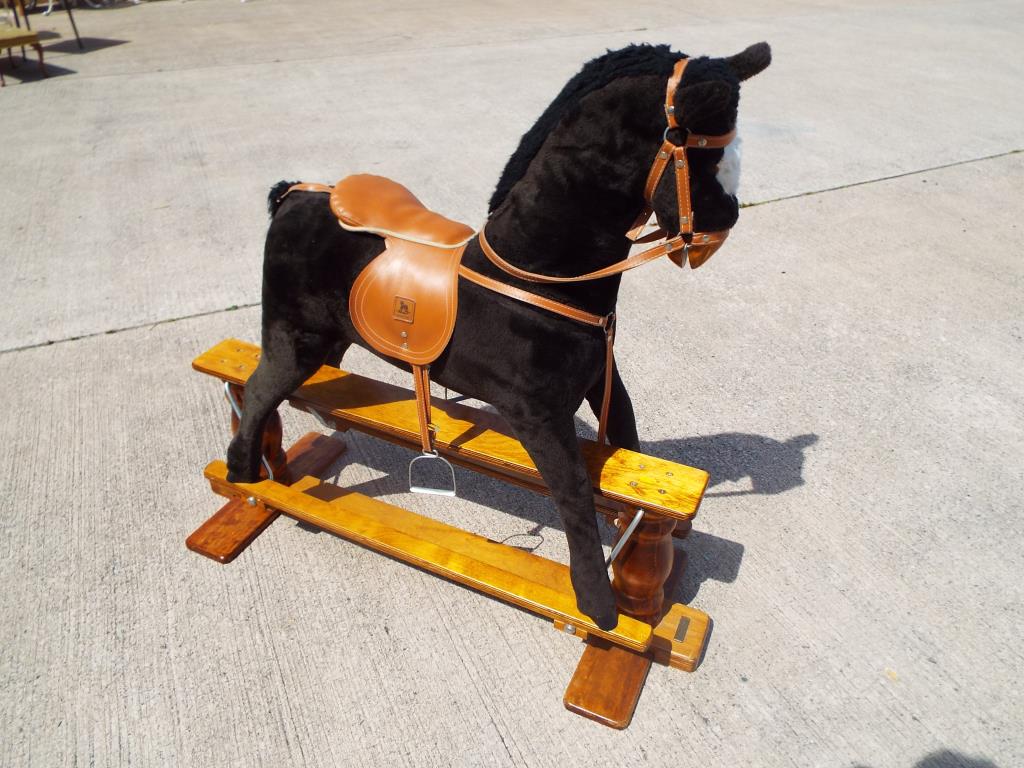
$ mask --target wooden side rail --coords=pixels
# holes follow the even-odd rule
[[[577,609],[567,567],[528,552],[522,551],[309,476],[297,478],[289,485],[269,480],[248,484],[228,482],[226,464],[214,460],[204,471],[215,493],[246,503],[255,510],[274,510],[518,606],[573,628],[573,634],[592,635],[637,652],[645,651],[652,645],[653,626],[621,613],[617,627],[604,632]]]
[[[642,509],[686,523],[683,534],[696,513],[708,482],[708,474],[700,469],[581,439],[581,446],[593,483],[595,494],[613,504]],[[354,429],[415,449],[419,444],[417,416],[412,391],[324,366],[289,398],[290,403],[301,410],[316,412],[338,430]],[[437,448],[449,460],[535,491],[549,492],[528,454],[501,419],[489,412],[434,398],[433,419],[437,429]],[[260,353],[258,346],[229,338],[194,359],[192,368],[233,384],[244,385],[257,366]]]

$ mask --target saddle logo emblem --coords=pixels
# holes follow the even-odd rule
[[[414,322],[416,302],[410,299],[399,296],[395,296],[393,308],[393,318],[400,321],[412,324]]]

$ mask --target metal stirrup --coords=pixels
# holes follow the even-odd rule
[[[409,490],[414,493],[418,493],[453,497],[457,495],[457,489],[455,475],[453,466],[444,457],[440,456],[437,450],[433,449],[432,451],[424,451],[421,455],[414,458],[409,462],[408,473]],[[447,466],[451,479],[451,488],[437,488],[430,486],[422,486],[414,484],[413,479],[413,468],[416,463],[420,461],[429,461],[436,460],[442,462]]]

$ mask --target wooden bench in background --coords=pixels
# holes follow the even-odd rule
[[[28,46],[35,48],[38,55],[40,68],[44,77],[48,77],[43,60],[43,54],[39,39],[38,33],[24,28],[20,28],[0,21],[0,54],[4,49],[8,50],[9,58],[14,62],[10,52],[12,48]],[[0,70],[0,87],[6,86],[2,70]]]

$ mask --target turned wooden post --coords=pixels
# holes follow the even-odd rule
[[[665,596],[664,586],[672,571],[674,558],[673,531],[678,523],[675,519],[646,512],[631,538],[613,563],[613,585],[619,608],[622,612],[653,625],[661,618]],[[636,510],[623,508],[619,513],[616,523],[619,531],[618,539],[633,519]]]
[[[281,481],[287,479],[287,458],[282,445],[283,428],[279,412],[275,409],[268,418],[264,429],[261,448],[262,454],[270,465],[276,480]],[[230,391],[239,407],[243,407],[244,401],[244,387],[233,384],[228,384]],[[231,412],[231,429],[232,435],[236,434],[239,427],[239,418],[232,407]],[[260,468],[260,476],[266,478],[266,470],[261,461]]]

